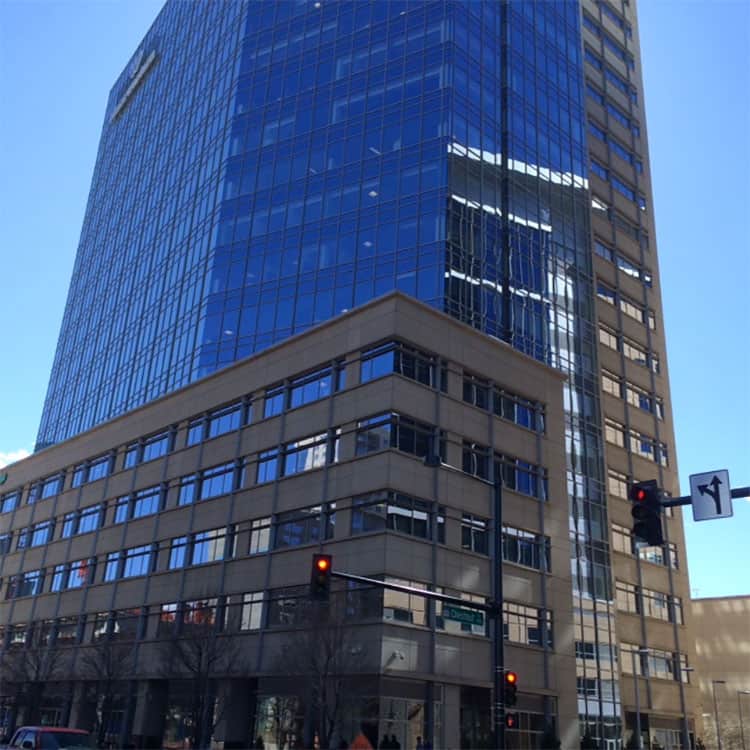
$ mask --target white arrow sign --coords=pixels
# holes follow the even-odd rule
[[[695,521],[711,520],[717,518],[729,517],[733,515],[728,470],[719,470],[690,476],[690,490],[693,512],[693,517]]]

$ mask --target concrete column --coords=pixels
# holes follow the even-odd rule
[[[443,689],[443,709],[442,736],[440,739],[440,746],[446,748],[457,748],[461,747],[460,727],[461,721],[461,690],[459,685],[444,684]],[[438,746],[436,737],[435,747],[439,747]]]
[[[251,747],[255,739],[252,735],[254,728],[255,705],[257,685],[255,680],[245,679],[228,679],[221,682],[218,688],[218,703],[219,709],[222,713],[221,718],[215,730],[215,737],[217,741],[223,741],[225,750],[230,750]]]
[[[132,743],[135,747],[144,748],[161,748],[168,701],[169,680],[146,680],[139,683],[137,689],[137,696],[133,722]]]
[[[95,730],[97,719],[95,694],[92,701],[92,695],[86,682],[79,682],[74,683],[72,691],[71,710],[67,726],[83,729],[92,732]]]

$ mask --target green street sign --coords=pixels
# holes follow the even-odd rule
[[[0,474],[0,485],[2,485],[6,482],[8,478],[8,474],[7,473],[4,473]]]
[[[484,626],[484,613],[480,611],[462,608],[452,605],[445,604],[443,607],[443,618],[471,625],[480,626]]]

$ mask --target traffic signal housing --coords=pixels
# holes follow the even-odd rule
[[[644,482],[633,483],[630,487],[629,497],[633,505],[631,511],[634,521],[632,531],[633,535],[647,544],[660,546],[664,544],[661,519],[661,491],[655,479]]]
[[[505,714],[504,724],[507,729],[516,729],[518,725],[518,714],[511,712]]]
[[[310,584],[310,598],[319,601],[328,601],[330,593],[332,565],[332,556],[327,554],[313,554]]]
[[[517,673],[509,670],[505,672],[504,679],[504,688],[503,703],[506,708],[513,706],[517,703],[517,689],[518,678]]]

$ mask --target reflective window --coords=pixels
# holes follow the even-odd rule
[[[298,546],[334,537],[336,503],[328,503],[324,506],[319,505],[286,512],[277,515],[275,524],[274,547],[278,548]]]
[[[439,387],[442,391],[447,388],[445,367],[435,356],[400,342],[392,341],[362,352],[360,382],[364,383],[391,374],[399,374],[423,384],[432,387]]]

